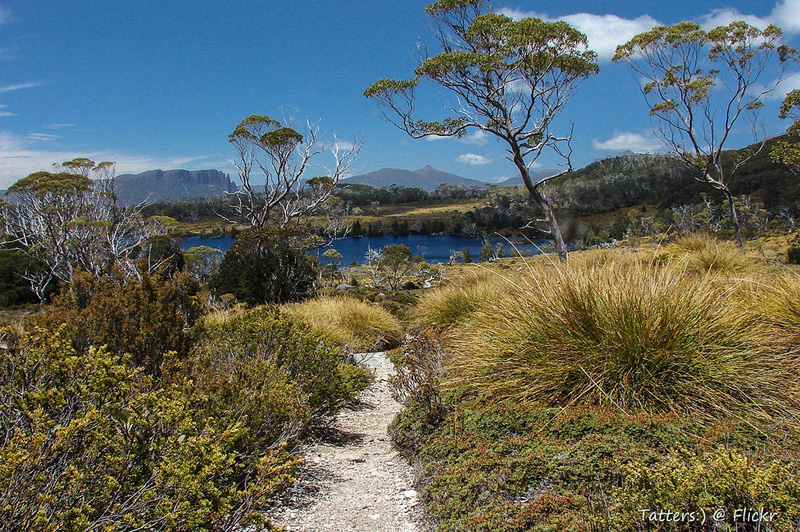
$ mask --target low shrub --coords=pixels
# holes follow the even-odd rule
[[[122,356],[101,347],[77,351],[65,331],[50,332],[40,329],[34,334],[15,335],[7,331],[2,338],[8,347],[3,349],[0,381],[0,530],[27,532],[70,531],[196,530],[201,531],[229,530],[264,521],[259,513],[268,498],[289,485],[297,460],[279,446],[244,447],[241,441],[249,439],[248,428],[237,420],[235,409],[223,417],[197,406],[198,391],[193,381],[174,375],[163,385]]]
[[[708,277],[686,276],[664,268],[648,268],[632,262],[619,266],[609,263],[597,268],[543,268],[512,290],[510,296],[495,300],[474,313],[452,342],[455,354],[448,368],[448,386],[461,387],[497,400],[567,406],[579,403],[614,406],[624,411],[640,409],[697,415],[709,418],[722,415],[791,414],[797,409],[798,376],[797,351],[773,348],[771,329],[760,326],[750,309],[743,308],[725,287]]]
[[[787,262],[791,264],[800,264],[800,240],[797,235],[789,243],[786,249]]]
[[[223,411],[232,404],[238,404],[244,411],[249,422],[259,424],[258,431],[274,431],[281,427],[286,439],[295,436],[307,420],[308,415],[319,416],[332,414],[366,387],[369,381],[368,370],[350,363],[336,345],[328,341],[307,325],[292,318],[273,306],[261,306],[239,312],[207,324],[206,339],[188,365],[189,376],[198,376],[212,402],[219,402],[213,409]],[[282,401],[292,399],[278,407],[267,399],[274,394]],[[285,394],[279,388],[286,388]]]
[[[389,356],[395,367],[395,373],[389,380],[394,398],[405,406],[406,410],[395,418],[389,428],[389,433],[401,451],[412,451],[426,435],[430,433],[446,415],[449,401],[442,394],[441,384],[443,361],[445,354],[439,338],[421,329],[414,329],[407,334],[400,349],[390,352]]]
[[[724,526],[729,530],[756,531],[762,532],[796,530],[800,525],[800,474],[796,468],[773,459],[749,457],[736,450],[720,446],[700,454],[685,451],[674,453],[655,463],[637,461],[624,465],[622,486],[615,489],[612,496],[616,502],[613,512],[615,529],[628,530],[649,529],[691,531],[717,530]],[[670,511],[672,516],[669,521],[658,511]]]
[[[63,334],[70,338],[76,351],[82,352],[91,347],[105,346],[117,356],[128,355],[131,363],[144,368],[148,373],[159,374],[163,355],[172,350],[182,359],[188,355],[201,332],[195,325],[206,310],[198,297],[199,284],[186,274],[179,273],[171,276],[161,274],[144,275],[139,279],[118,277],[108,278],[95,278],[88,274],[76,275],[69,287],[56,297],[43,313],[32,318],[29,325],[53,331],[63,326]]]
[[[399,344],[403,334],[403,328],[400,322],[389,312],[382,307],[349,297],[318,298],[286,307],[286,312],[310,324],[333,342],[356,352],[378,351],[393,348]]]

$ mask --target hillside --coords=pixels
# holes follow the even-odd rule
[[[547,169],[535,172],[531,172],[531,176],[534,183],[551,176],[559,172],[559,170],[553,169]],[[497,183],[495,185],[499,187],[514,186],[520,186],[524,184],[521,176],[518,175]]]
[[[124,203],[131,204],[143,202],[152,203],[175,200],[218,196],[236,189],[227,174],[217,170],[209,170],[189,171],[188,170],[153,170],[137,174],[123,174],[116,177],[116,183],[120,200]]]
[[[707,185],[696,181],[682,163],[672,156],[653,154],[624,154],[594,162],[566,176],[553,180],[549,185],[559,204],[568,207],[574,214],[591,214],[644,204],[665,208],[682,204],[696,204],[701,202],[703,193],[707,194],[718,203],[723,200],[722,196]],[[795,207],[800,200],[800,184],[789,168],[772,162],[769,155],[772,144],[778,139],[771,139],[763,149],[728,181],[734,196],[745,195],[762,204],[770,212],[776,212],[782,208]],[[742,157],[749,148],[724,152],[724,157],[729,167],[733,159]]]
[[[392,168],[385,168],[369,173],[351,177],[341,180],[341,185],[354,184],[367,185],[376,188],[382,188],[394,185],[410,188],[418,188],[430,192],[443,184],[449,184],[467,187],[482,187],[488,185],[485,182],[466,178],[438,170],[429,165],[421,169],[414,171]]]

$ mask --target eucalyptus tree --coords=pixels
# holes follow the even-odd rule
[[[654,131],[667,150],[678,156],[692,171],[696,179],[723,193],[728,201],[730,221],[740,248],[744,246],[734,197],[730,187],[730,179],[739,169],[763,149],[765,138],[759,115],[763,97],[774,90],[785,77],[785,65],[773,65],[778,49],[777,43],[782,31],[773,24],[762,30],[740,20],[708,31],[691,22],[682,22],[672,26],[659,26],[635,36],[628,42],[618,47],[613,60],[627,63],[642,79],[641,89],[654,121]],[[723,157],[723,150],[729,143],[733,133],[744,122],[748,124],[754,146],[731,160]],[[763,78],[774,70],[778,70],[770,82],[765,84]]]
[[[234,148],[236,156],[234,161],[239,179],[239,189],[233,193],[236,212],[254,229],[265,228],[269,222],[285,227],[292,221],[319,210],[329,198],[340,178],[347,173],[361,146],[360,142],[348,144],[344,150],[338,141],[329,146],[319,144],[319,126],[307,122],[305,136],[294,129],[265,115],[251,115],[244,119],[229,136],[229,141]],[[311,170],[312,161],[325,153],[331,153],[334,165],[326,170],[326,174],[303,181],[303,177]],[[260,180],[262,176],[265,180],[263,191],[253,180]]]
[[[471,130],[480,130],[503,142],[511,160],[520,174],[531,199],[544,211],[544,219],[560,260],[567,260],[567,251],[552,205],[541,189],[544,183],[572,170],[570,142],[572,131],[558,134],[553,124],[582,81],[598,71],[595,53],[588,49],[586,36],[562,21],[547,22],[534,18],[516,20],[490,11],[486,0],[440,0],[427,7],[426,12],[434,19],[435,33],[441,52],[431,56],[423,49],[413,77],[405,80],[381,79],[365,90],[365,96],[376,100],[388,120],[415,139],[430,136],[461,137]],[[445,110],[448,115],[436,122],[416,118],[416,89],[424,80],[457,96],[458,105]],[[551,149],[565,160],[565,170],[535,183],[530,171],[536,160],[547,149]]]
[[[786,94],[779,112],[780,119],[789,119],[793,121],[786,131],[788,136],[793,138],[793,141],[780,141],[776,142],[771,152],[772,159],[777,162],[789,165],[796,171],[800,171],[800,128],[800,89],[794,89]],[[796,71],[800,58],[797,49],[783,45],[779,50],[781,62],[788,65],[793,65]]]

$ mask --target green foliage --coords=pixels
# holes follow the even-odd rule
[[[789,118],[795,121],[787,128],[787,134],[794,139],[791,141],[778,141],[773,147],[770,153],[773,161],[790,166],[796,170],[800,168],[800,144],[797,140],[800,135],[800,90],[796,89],[786,94],[781,107],[779,115],[782,119]]]
[[[491,243],[487,241],[483,245],[480,250],[479,257],[479,261],[484,262],[493,260],[496,258],[494,249]]]
[[[412,255],[410,248],[403,244],[385,246],[381,251],[381,257],[377,265],[380,270],[384,274],[384,278],[391,290],[396,290],[400,288],[407,277],[422,261],[421,257]]]
[[[400,350],[391,352],[390,356],[397,372],[388,380],[395,398],[405,405],[421,410],[424,424],[435,424],[446,414],[446,406],[441,391],[440,380],[442,375],[444,352],[439,338],[421,329],[416,329],[409,332],[404,339]],[[399,437],[408,438],[408,433]],[[401,431],[395,433],[400,435]]]
[[[667,528],[642,524],[640,508],[683,510],[694,503],[714,500],[731,513],[738,503],[783,513],[777,527],[766,530],[789,530],[784,525],[800,518],[796,469],[791,468],[799,451],[796,430],[790,440],[783,439],[783,429],[773,431],[770,439],[744,421],[726,422],[706,428],[689,417],[643,413],[627,415],[616,409],[588,408],[577,405],[567,409],[480,401],[461,401],[451,405],[445,418],[434,424],[424,422],[424,411],[412,405],[400,414],[393,424],[393,438],[420,466],[420,480],[428,514],[442,531],[478,530],[487,531],[562,531],[715,530],[682,526]],[[702,494],[714,494],[716,499],[703,499]]]
[[[62,335],[71,341],[76,351],[83,352],[91,346],[98,348],[103,345],[116,357],[128,357],[132,364],[143,367],[148,374],[159,374],[164,354],[174,351],[181,358],[187,357],[199,333],[193,326],[204,311],[197,295],[198,283],[185,274],[178,274],[171,278],[161,275],[145,275],[139,280],[99,279],[83,274],[76,277],[68,290],[63,291],[43,313],[30,319],[33,326],[51,330],[62,328]]]
[[[661,525],[658,530],[704,530],[701,524],[705,517],[715,522],[714,527],[727,526],[731,530],[781,531],[794,529],[800,521],[798,506],[800,502],[800,477],[797,470],[774,459],[750,457],[736,450],[720,446],[698,455],[686,450],[672,454],[655,463],[638,461],[625,465],[623,473],[625,482],[615,490],[614,497],[619,501],[614,513],[618,526],[625,530],[634,530],[647,523],[652,510],[667,509],[686,515],[686,519]],[[757,517],[760,511],[766,511],[767,518],[762,520],[748,516],[754,513]],[[714,518],[714,513],[721,508],[726,510],[721,519]],[[749,515],[735,512],[748,511]]]
[[[35,334],[18,336],[6,331],[3,337],[9,348],[3,350],[0,377],[0,487],[0,521],[4,530],[27,531],[80,531],[187,530],[210,531],[237,528],[262,521],[258,510],[264,507],[265,500],[291,482],[291,472],[297,461],[280,448],[260,447],[257,452],[245,452],[240,443],[249,433],[231,412],[221,418],[197,407],[194,383],[174,374],[164,386],[132,365],[130,361],[101,347],[76,352],[69,337],[39,329]]]
[[[218,249],[207,246],[196,246],[188,249],[183,252],[186,271],[202,285],[206,283],[222,260],[222,252]]]
[[[308,420],[308,415],[320,416],[333,414],[368,384],[366,369],[351,365],[343,356],[338,346],[326,340],[309,326],[280,311],[277,307],[262,306],[240,312],[220,320],[207,322],[208,332],[207,339],[200,348],[198,358],[192,360],[189,371],[201,375],[211,401],[220,403],[213,410],[221,413],[240,401],[245,407],[244,412],[249,423],[259,426],[256,432],[273,431],[283,435],[278,441],[282,441],[297,434]],[[274,397],[288,402],[279,408],[268,397]],[[273,433],[269,440],[273,440],[277,437]]]
[[[472,263],[472,257],[469,248],[465,247],[462,251],[463,262],[466,263]]]
[[[656,117],[660,125],[654,130],[667,147],[692,170],[696,179],[725,194],[729,202],[734,201],[728,182],[743,163],[761,150],[759,146],[732,163],[722,159],[723,147],[739,119],[751,120],[754,133],[757,129],[757,115],[764,91],[758,89],[760,80],[776,54],[776,43],[782,32],[773,25],[761,30],[742,21],[735,22],[706,31],[694,22],[682,22],[670,27],[659,26],[635,36],[628,42],[618,47],[613,61],[623,61],[644,78],[643,92],[651,115]],[[740,248],[745,248],[736,214],[735,204],[731,203],[730,219]],[[767,91],[774,89],[783,78],[783,73],[767,86]]]
[[[313,295],[316,276],[316,268],[311,258],[307,256],[307,243],[306,236],[289,230],[266,228],[242,232],[226,253],[216,272],[210,277],[209,286],[219,295],[231,293],[239,300],[251,303],[280,303],[301,300]]]
[[[87,177],[83,175],[68,173],[53,173],[41,171],[32,174],[18,181],[8,188],[8,193],[21,194],[31,194],[39,198],[52,198],[78,195],[91,189],[91,180]]]
[[[787,262],[791,264],[800,264],[800,240],[797,235],[792,239],[792,240],[787,247]]]
[[[32,272],[42,272],[45,266],[19,251],[0,248],[0,307],[4,308],[20,305],[37,303],[38,299],[29,288],[29,283],[22,276]],[[49,292],[45,295],[49,297]]]

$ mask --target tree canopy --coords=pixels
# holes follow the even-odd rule
[[[763,97],[774,90],[785,76],[785,68],[780,68],[775,80],[765,85],[762,79],[773,65],[781,30],[772,24],[762,30],[740,20],[706,31],[694,22],[682,22],[672,26],[659,26],[635,36],[617,49],[614,60],[626,63],[644,79],[641,89],[649,108],[650,115],[656,119],[654,130],[665,146],[693,170],[697,179],[724,193],[729,204],[730,216],[739,244],[743,246],[740,227],[732,194],[728,185],[731,176],[763,147],[764,138],[758,116]],[[735,129],[743,121],[748,122],[756,148],[730,164],[724,164],[722,153]]]
[[[463,136],[471,129],[481,130],[503,141],[532,198],[544,211],[549,230],[560,256],[566,259],[566,249],[551,206],[539,189],[542,182],[534,183],[529,170],[545,149],[552,149],[564,158],[567,171],[571,170],[569,159],[569,141],[572,133],[556,133],[555,121],[582,81],[597,72],[596,54],[588,49],[586,36],[562,21],[548,22],[534,18],[516,20],[488,10],[488,2],[481,0],[446,0],[433,3],[425,10],[434,19],[436,36],[441,52],[432,56],[423,50],[413,78],[397,80],[386,78],[379,80],[366,89],[365,96],[376,100],[389,121],[414,138],[430,136]],[[425,120],[416,117],[416,92],[423,80],[439,86],[457,97],[458,104],[445,110],[446,116],[438,120]]]

